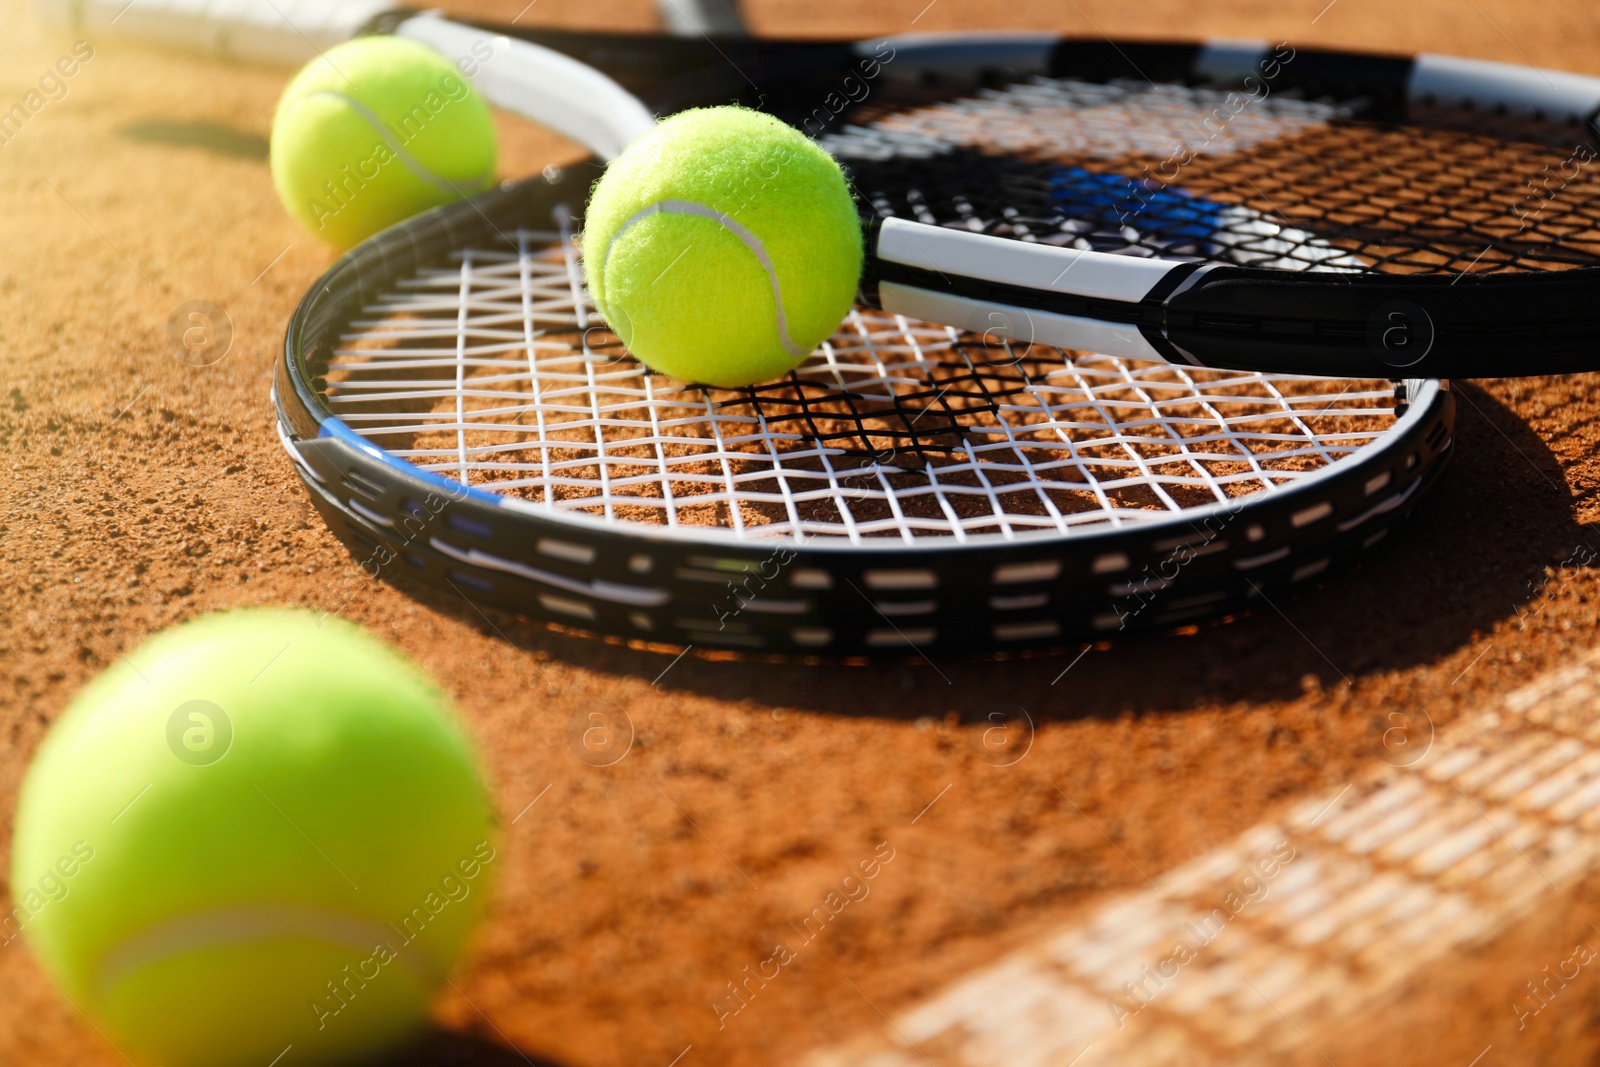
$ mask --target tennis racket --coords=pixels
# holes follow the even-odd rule
[[[196,7],[144,0],[113,21],[114,6],[86,0],[70,8],[79,25],[248,57],[291,59],[373,27],[424,41],[455,60],[480,55],[473,80],[491,101],[585,143],[597,157],[416,218],[352,250],[306,296],[291,321],[274,389],[282,437],[321,513],[373,574],[407,573],[480,602],[630,640],[787,653],[959,652],[1047,645],[1222,615],[1323,575],[1377,542],[1417,505],[1451,453],[1453,402],[1438,380],[1397,374],[1365,341],[1298,319],[1299,340],[1228,325],[1208,367],[1172,339],[1172,302],[1206,287],[1237,294],[1255,285],[1358,303],[1382,286],[1440,282],[1414,226],[1386,174],[1430,165],[1426,147],[1452,143],[1539,159],[1550,144],[1423,120],[1374,86],[1410,61],[1295,53],[1271,67],[1243,46],[1133,46],[1027,37],[917,37],[856,44],[540,33],[537,44],[439,18],[358,7]],[[585,294],[575,230],[598,166],[668,109],[734,98],[765,107],[813,134],[843,161],[872,222],[868,300],[786,380],[742,390],[710,390],[660,378],[626,357]],[[1230,116],[1161,189],[1142,176],[1221,109]],[[1054,310],[1008,301],[1041,263]],[[1235,114],[1226,110],[1252,68],[1274,88]],[[1380,320],[1394,348],[1421,342],[1414,321]],[[1339,381],[1288,374],[1343,352]],[[1432,186],[1422,206],[1448,218],[1447,195]],[[1527,273],[1485,254],[1479,273]],[[1555,342],[1518,355],[1531,364],[1561,349]],[[1469,180],[1508,190],[1504,173]],[[1496,309],[1478,288],[1474,313]],[[1559,254],[1584,245],[1572,230]]]
[[[1600,78],[1440,56],[1362,56],[1235,41],[1191,46],[1065,40],[1045,35],[922,36],[861,43],[757,41],[736,36],[671,38],[462,27],[437,16],[394,11],[378,0],[43,0],[89,33],[107,31],[247,57],[301,62],[363,29],[396,33],[462,58],[488,41],[511,58],[472,72],[486,96],[609,156],[649,124],[634,94],[658,114],[733,99],[764,108],[812,133],[849,168],[870,208],[868,300],[886,310],[1006,339],[1216,368],[1347,376],[1473,377],[1584,371],[1595,367],[1600,311],[1600,234],[1593,177]],[[1129,111],[1149,119],[1137,134],[1120,126]],[[662,10],[683,21],[684,0],[662,0]],[[613,76],[600,81],[553,51]],[[941,197],[924,211],[909,191]],[[727,29],[724,4],[704,20]],[[908,183],[904,164],[924,172]]]

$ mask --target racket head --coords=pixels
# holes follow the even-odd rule
[[[791,655],[966,655],[1092,640],[1247,609],[1264,594],[1314,581],[1382,539],[1425,495],[1451,452],[1453,399],[1438,381],[1406,381],[1401,411],[1391,384],[1191,370],[1039,347],[1028,351],[863,308],[789,380],[744,390],[707,390],[651,375],[624,354],[588,304],[573,243],[592,163],[422,215],[353,249],[307,295],[291,320],[274,390],[283,439],[318,509],[371,576],[406,576],[488,605],[631,641]]]
[[[768,110],[812,134],[845,164],[873,226],[865,296],[890,310],[981,331],[1000,320],[1017,337],[1204,366],[1346,376],[1491,377],[1591,370],[1600,316],[1600,183],[1595,182],[1600,78],[1442,56],[1373,56],[1246,42],[1172,44],[1069,40],[1046,35],[917,35],[857,44],[689,40],[644,44],[637,38],[552,34],[552,46],[608,68],[659,113],[734,100]],[[921,229],[915,249],[885,245],[907,223]],[[1057,256],[1020,256],[1023,244]]]
[[[899,206],[895,222],[928,213],[921,239],[953,224],[968,232],[913,254],[885,255],[875,233],[866,296],[892,311],[985,331],[997,319],[1017,338],[1209,367],[1348,376],[1502,376],[1589,371],[1600,322],[1600,187],[1593,182],[1600,78],[1444,56],[1372,56],[1236,41],[1183,44],[1062,39],[1046,34],[909,35],[862,43],[753,40],[736,34],[674,38],[470,26],[406,10],[375,13],[369,0],[286,10],[269,0],[196,7],[185,0],[148,0],[131,19],[120,0],[41,0],[44,11],[102,35],[144,38],[232,57],[285,60],[362,29],[417,38],[461,62],[490,101],[561,131],[608,157],[651,123],[650,113],[738,101],[770,110],[820,138],[855,170],[875,212],[908,188],[922,198]],[[1126,182],[1124,193],[1091,189],[1086,220],[1081,189],[1061,200],[1075,171]],[[929,173],[912,186],[872,171],[894,157],[917,159]],[[1055,262],[1015,254],[1026,243],[1063,245]],[[1098,94],[1103,107],[1097,143],[1082,98]],[[866,146],[856,134],[869,123],[897,135]],[[1172,193],[1205,199],[1199,211],[1174,210]],[[1000,284],[988,261],[1017,259]]]

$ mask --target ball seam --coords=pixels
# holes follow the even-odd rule
[[[668,198],[654,202],[627,218],[609,240],[599,266],[602,275],[616,241],[635,224],[657,214],[674,214],[706,218],[716,222],[739,239],[756,258],[767,274],[773,293],[775,304],[775,325],[781,345],[796,360],[805,358],[811,350],[800,347],[790,334],[777,271],[762,241],[750,231],[727,214],[698,202]]]
[[[108,949],[93,969],[89,985],[91,1001],[102,1005],[115,987],[132,974],[196,951],[237,948],[245,944],[289,938],[303,938],[345,948],[356,953],[370,953],[378,942],[390,943],[389,929],[372,920],[345,915],[331,910],[290,906],[259,906],[216,909],[205,913],[176,916],[125,938]],[[407,941],[396,954],[420,984],[430,985],[446,971]]]
[[[484,188],[492,178],[492,170],[468,177],[457,182],[428,168],[410,154],[394,136],[381,117],[356,98],[335,90],[317,90],[301,98],[296,104],[319,97],[331,97],[346,105],[365,121],[413,175],[442,192],[463,195],[463,190],[475,192]]]

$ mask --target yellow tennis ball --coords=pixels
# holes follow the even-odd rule
[[[688,110],[663,121],[614,160],[594,188],[586,214],[582,249],[589,288],[600,312],[633,354],[657,371],[694,382],[726,387],[749,385],[786,374],[834,330],[852,307],[862,267],[863,243],[858,215],[839,164],[807,137],[773,117],[737,106]]]
[[[271,135],[271,167],[275,185],[287,210],[310,231],[341,251],[388,226],[426,210],[479,192],[491,185],[496,159],[494,132],[487,105],[461,74],[443,57],[419,43],[393,37],[369,37],[340,44],[306,66],[288,85],[277,107]]]
[[[292,1047],[283,1064],[325,1064],[358,1059],[393,1045],[424,1025],[428,996],[442,981],[483,909],[495,857],[490,806],[469,746],[432,684],[400,655],[346,622],[293,611],[242,610],[205,617],[159,634],[86,686],[48,735],[25,779],[17,808],[11,870],[14,910],[0,917],[0,937],[24,936],[54,982],[118,1047],[164,1067],[266,1067]]]

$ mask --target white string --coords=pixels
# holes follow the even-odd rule
[[[547,442],[546,415],[541,399],[541,378],[538,372],[536,341],[538,334],[532,302],[533,293],[527,266],[530,258],[527,234],[519,233],[517,238],[519,251],[518,263],[524,322],[524,342],[526,349],[528,375],[535,408],[537,440]],[[550,476],[550,449],[547,443],[539,448],[542,479],[542,503],[549,507],[555,501]]]
[[[466,455],[465,394],[467,324],[472,280],[471,257],[470,252],[462,257],[460,289],[460,306],[457,317],[455,397],[458,449],[459,479],[463,485],[470,484]]]
[[[1394,423],[1388,384],[1203,371],[1035,347],[1016,367],[973,362],[983,349],[946,328],[861,309],[788,380],[747,393],[698,387],[648,373],[604,330],[594,331],[574,242],[559,221],[554,231],[518,230],[511,243],[463,250],[449,266],[420,270],[377,298],[347,330],[327,370],[329,405],[355,431],[423,469],[447,472],[468,484],[614,523],[721,526],[734,538],[863,541],[1086,533],[1162,518],[1309,479],[1380,438]]]

